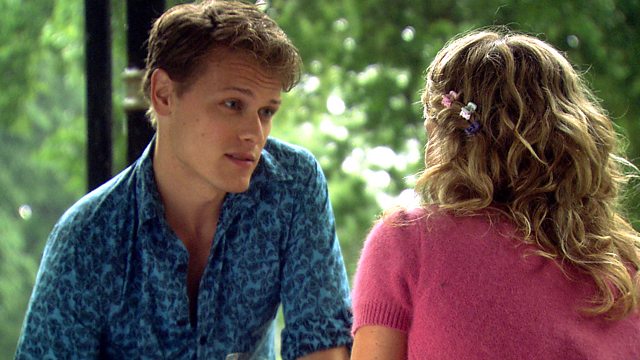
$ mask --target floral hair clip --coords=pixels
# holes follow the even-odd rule
[[[476,120],[471,120],[473,113],[477,110],[477,105],[472,102],[468,102],[466,106],[462,107],[459,115],[469,122],[470,125],[464,130],[467,135],[473,135],[478,132],[481,128],[481,124]],[[458,100],[459,94],[454,91],[449,91],[447,94],[443,95],[441,102],[444,107],[449,108],[451,107],[454,101]]]
[[[477,121],[471,121],[469,127],[465,128],[465,133],[468,135],[473,135],[479,131],[481,127],[480,123]]]
[[[468,102],[466,106],[462,107],[461,111],[460,112],[460,116],[464,118],[469,121],[473,112],[477,109],[477,105],[476,104],[472,102]]]
[[[453,101],[457,100],[459,94],[454,91],[450,91],[449,93],[444,95],[441,101],[442,105],[446,107],[446,108],[450,108],[453,102]]]
[[[460,112],[460,116],[467,120],[471,125],[464,130],[467,135],[473,135],[479,131],[481,127],[480,123],[477,120],[471,121],[472,114],[476,111],[477,105],[472,102],[468,102],[466,106],[462,107]]]

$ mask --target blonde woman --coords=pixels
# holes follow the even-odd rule
[[[619,213],[619,193],[626,180],[622,168],[638,169],[617,155],[616,135],[612,123],[575,70],[560,52],[535,37],[495,29],[468,33],[449,42],[429,66],[423,98],[425,123],[429,139],[425,153],[425,168],[415,188],[424,205],[417,209],[393,210],[374,226],[366,242],[355,278],[353,294],[355,342],[351,359],[640,359],[639,274],[640,236]]]

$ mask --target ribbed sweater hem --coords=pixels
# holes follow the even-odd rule
[[[407,311],[397,306],[391,304],[378,302],[368,302],[370,303],[361,304],[360,307],[359,316],[354,319],[353,332],[354,334],[360,327],[368,325],[380,325],[407,332],[410,325],[410,317]]]

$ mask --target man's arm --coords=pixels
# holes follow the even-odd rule
[[[285,327],[282,334],[282,357],[287,360],[309,355],[324,359],[335,354],[345,354],[347,348],[351,346],[351,309],[348,281],[335,229],[334,218],[329,199],[325,178],[318,164],[309,156],[308,161],[300,166],[306,168],[306,180],[291,185],[295,199],[289,235],[286,242],[284,255],[281,296],[285,321]]]
[[[100,312],[98,308],[99,298],[93,290],[101,280],[97,276],[98,272],[90,268],[92,256],[78,247],[78,238],[71,237],[65,228],[56,227],[48,240],[25,318],[22,331],[17,348],[16,359],[39,359],[50,358],[54,359],[73,358],[89,359],[98,357],[99,347]]]

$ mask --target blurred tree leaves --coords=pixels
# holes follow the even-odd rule
[[[0,64],[3,89],[0,98],[0,159],[4,169],[0,176],[0,276],[3,280],[0,284],[0,357],[9,358],[13,353],[45,240],[53,224],[61,214],[84,191],[84,99],[82,7],[72,2],[39,1],[24,3],[20,1],[0,0],[0,36],[9,41],[0,42]]]
[[[396,1],[372,0],[311,1],[295,0],[271,0],[268,11],[281,25],[299,47],[305,63],[305,74],[300,85],[285,96],[282,108],[276,117],[273,135],[309,148],[319,159],[328,178],[340,238],[350,276],[354,272],[363,239],[381,209],[398,201],[396,197],[413,184],[414,174],[420,171],[424,136],[420,96],[425,68],[444,43],[457,33],[488,25],[503,25],[538,36],[560,48],[585,75],[622,132],[630,139],[628,153],[637,166],[640,146],[635,136],[640,130],[636,107],[640,102],[640,23],[640,0],[591,0],[588,5],[581,1],[522,0]],[[85,191],[85,122],[84,115],[83,2],[79,0],[30,1],[0,0],[0,36],[7,40],[0,43],[0,61],[3,90],[0,96],[0,160],[6,171],[0,172],[0,305],[0,357],[11,357],[46,236],[61,213]],[[122,108],[124,89],[120,75],[126,63],[125,44],[124,1],[112,1],[114,107],[114,169],[125,168],[125,118]],[[628,201],[634,220],[640,218],[638,183]],[[166,1],[170,5],[183,1]]]

